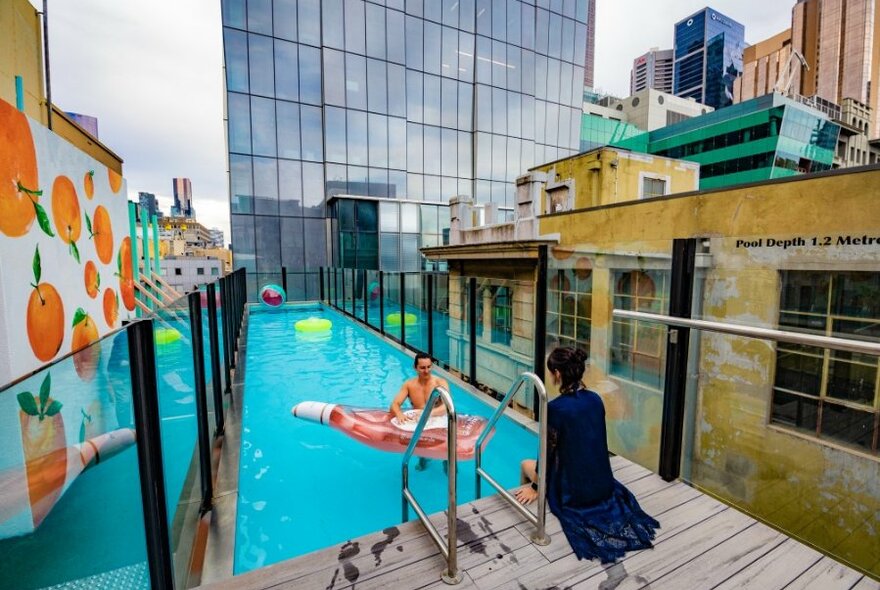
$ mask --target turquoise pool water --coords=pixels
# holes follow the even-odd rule
[[[251,312],[248,327],[234,572],[238,574],[332,545],[401,522],[401,455],[372,449],[331,428],[293,418],[289,409],[299,401],[314,400],[364,407],[387,408],[405,379],[415,376],[411,357],[341,314],[325,307],[288,307],[276,312]],[[536,456],[537,438],[514,420],[502,418],[483,458],[484,467],[506,487],[518,485],[520,459]],[[415,458],[410,468],[410,485],[428,514],[443,510],[446,505],[446,479],[439,461],[430,462],[425,471],[415,471]],[[450,382],[458,413],[490,416],[494,408]],[[328,318],[334,323],[330,336],[303,335],[294,330],[295,321],[308,317]],[[458,497],[460,504],[474,499],[474,461],[459,462]],[[484,496],[491,488],[484,483]]]

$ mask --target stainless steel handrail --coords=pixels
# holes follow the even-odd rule
[[[461,582],[462,576],[457,567],[457,495],[456,488],[457,466],[457,415],[450,393],[444,388],[436,386],[429,397],[403,457],[402,466],[402,496],[403,522],[409,521],[409,505],[411,505],[432,539],[437,545],[447,561],[447,570],[440,576],[446,584],[457,584]],[[445,546],[439,533],[409,489],[409,462],[438,397],[442,400],[447,412],[447,466],[448,490],[447,523],[447,538]]]
[[[880,343],[817,335],[773,329],[739,325],[721,322],[673,317],[660,314],[614,309],[612,315],[620,318],[647,321],[671,326],[684,327],[760,339],[819,347],[837,350],[876,355],[880,355]]]
[[[481,498],[481,478],[485,479],[504,499],[532,524],[537,527],[531,539],[535,544],[544,546],[550,544],[550,539],[545,533],[546,507],[546,464],[547,428],[547,394],[544,384],[538,376],[530,372],[523,372],[504,397],[477,440],[475,448],[476,498]],[[482,451],[490,432],[505,410],[514,396],[527,381],[532,382],[539,397],[539,442],[537,466],[538,486],[538,493],[536,515],[521,504],[482,468]]]

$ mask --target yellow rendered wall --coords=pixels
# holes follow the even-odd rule
[[[30,117],[45,124],[43,105],[44,89],[43,91],[41,21],[37,12],[27,0],[3,0],[0,4],[0,50],[0,100],[16,105],[15,76],[21,76],[24,90],[24,112]]]
[[[609,148],[604,148],[541,166],[534,169],[544,172],[555,171],[555,181],[559,183],[573,178],[576,193],[574,205],[575,209],[639,200],[643,174],[667,180],[668,194],[697,190],[699,181],[699,166],[694,163]],[[546,193],[543,194],[542,209],[546,207]]]
[[[593,266],[592,361],[588,384],[604,396],[612,450],[653,468],[656,464],[662,394],[608,374],[606,358],[610,339],[611,271],[624,267],[663,268],[674,238],[698,237],[708,256],[699,272],[698,301],[703,319],[773,328],[777,327],[781,270],[850,270],[880,272],[880,244],[867,242],[880,236],[880,167],[868,170],[654,200],[541,217],[540,234],[559,234],[562,240],[550,265],[562,267],[584,257]],[[821,440],[769,423],[776,356],[775,343],[706,332],[697,336],[694,415],[687,424],[684,477],[704,489],[836,557],[875,576],[880,576],[880,532],[876,529],[880,501],[880,458],[828,440]],[[827,235],[830,246],[822,246]]]

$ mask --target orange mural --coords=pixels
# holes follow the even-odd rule
[[[38,178],[36,152],[28,121],[24,114],[16,110],[8,103],[0,100],[0,231],[11,238],[26,235],[36,217],[40,227],[50,236],[54,235],[50,227],[48,217],[39,202],[42,192],[38,187]]]
[[[66,478],[67,466],[66,440],[63,419],[60,413],[63,404],[50,396],[51,380],[48,372],[42,383],[38,397],[28,392],[18,393],[17,400],[20,408],[19,415],[27,478],[29,497],[34,527],[39,525],[60,496]]]
[[[67,176],[58,176],[53,184],[51,209],[56,230],[60,239],[69,245],[69,251],[76,261],[80,263],[80,256],[76,241],[80,238],[81,228],[81,219],[79,202],[73,182]]]
[[[108,168],[108,179],[111,190],[113,193],[117,193],[120,191],[122,184],[122,176],[113,170]]]
[[[71,350],[78,353],[73,356],[75,370],[80,377],[85,380],[90,380],[94,377],[100,358],[100,344],[90,345],[98,339],[98,331],[94,320],[82,308],[78,308],[75,313],[73,324],[73,330],[71,346]]]
[[[90,169],[84,176],[84,191],[87,198],[91,200],[94,195],[94,171]]]
[[[112,227],[109,213],[105,207],[99,205],[94,212],[94,220],[90,219],[87,213],[85,217],[88,231],[90,235],[90,239],[94,239],[95,247],[100,261],[105,264],[109,264],[112,258],[113,246],[113,238]]]
[[[106,323],[109,328],[115,328],[118,319],[119,307],[119,299],[117,294],[110,287],[104,290],[103,299],[103,306],[104,316]]]
[[[29,342],[34,355],[40,360],[45,362],[52,359],[59,351],[64,335],[64,312],[62,300],[56,288],[52,284],[40,282],[42,273],[40,255],[37,246],[32,263],[34,281],[31,285],[33,290],[28,301],[26,313],[26,329]]]
[[[129,237],[124,237],[121,243],[117,259],[118,275],[120,284],[120,291],[125,308],[131,311],[135,309],[135,301],[133,271],[131,255],[131,241]]]
[[[91,298],[95,298],[97,296],[100,286],[100,275],[93,261],[87,261],[84,270],[84,281],[87,295]]]

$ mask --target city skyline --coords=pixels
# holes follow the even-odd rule
[[[197,0],[185,3],[157,0],[148,11],[133,11],[130,5],[104,0],[86,0],[76,3],[49,3],[49,24],[51,73],[53,102],[63,109],[91,114],[101,121],[101,141],[125,160],[124,169],[130,200],[137,201],[139,192],[155,193],[162,209],[169,210],[174,201],[168,179],[180,176],[189,177],[197,188],[193,203],[207,226],[217,226],[230,235],[223,110],[222,51],[220,4],[211,0]],[[790,26],[792,2],[778,5],[770,14],[761,0],[703,2],[687,0],[659,4],[647,1],[616,3],[597,0],[596,13],[595,87],[620,96],[627,96],[632,60],[654,46],[671,47],[675,21],[708,5],[746,25],[746,42],[755,43]],[[41,9],[42,1],[30,0],[36,9]],[[100,50],[109,43],[115,51]],[[83,43],[84,37],[101,42]]]

